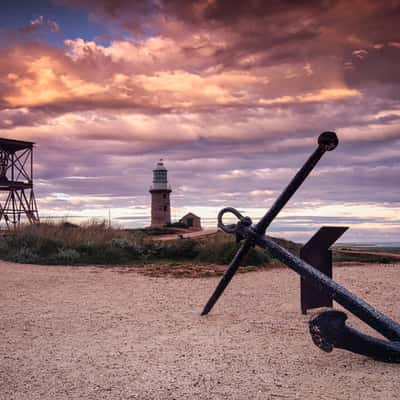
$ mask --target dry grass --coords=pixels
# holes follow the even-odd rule
[[[100,222],[92,220],[78,225],[66,222],[58,223],[44,223],[24,226],[19,233],[34,235],[46,239],[61,241],[67,246],[75,246],[84,243],[91,242],[95,242],[99,244],[103,244],[109,242],[115,238],[125,238],[131,240],[136,240],[144,238],[144,233],[129,231],[122,229],[108,227],[105,222]]]
[[[0,239],[0,258],[21,263],[77,265],[100,264],[108,265],[113,264],[129,264],[169,262],[173,261],[195,263],[208,263],[227,264],[237,251],[239,244],[235,243],[232,236],[221,233],[204,239],[196,240],[188,238],[173,240],[167,242],[151,240],[144,230],[129,230],[110,228],[104,223],[91,222],[80,226],[65,222],[58,224],[47,223],[24,227],[13,234]],[[245,261],[249,265],[267,265],[271,260],[270,256],[260,249],[251,249]]]

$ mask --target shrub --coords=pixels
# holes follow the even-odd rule
[[[75,228],[79,228],[79,225],[66,221],[64,222],[63,222],[59,225],[63,228],[73,228],[71,229]]]
[[[38,255],[42,257],[47,257],[58,252],[62,248],[63,244],[62,241],[48,238],[38,237],[35,246],[37,250]]]
[[[93,222],[80,226],[64,222],[60,224],[41,224],[28,226],[10,235],[0,238],[0,254],[2,258],[19,262],[51,264],[118,264],[159,260],[208,262],[228,265],[240,245],[233,241],[232,236],[221,232],[214,235],[201,238],[196,240],[185,238],[169,241],[155,241],[148,239],[147,230],[125,230],[108,228],[104,223],[97,223]],[[251,249],[244,262],[249,265],[264,265],[270,261],[270,256],[260,249]]]
[[[126,238],[113,238],[111,241],[111,246],[116,248],[125,249],[126,249],[132,246],[132,245],[131,241]]]
[[[174,223],[170,223],[166,225],[166,227],[179,228],[188,228],[187,224],[186,224],[182,222],[172,222]]]
[[[396,259],[389,256],[376,254],[363,254],[362,252],[356,253],[347,253],[338,251],[334,251],[333,256],[333,260],[336,262],[353,262],[376,263],[384,263],[382,264],[396,263],[397,261]]]
[[[7,240],[2,236],[0,236],[0,255],[2,256],[8,253],[9,251],[9,246]]]
[[[25,247],[21,247],[15,254],[10,257],[10,260],[13,261],[20,263],[37,263],[39,259],[39,256],[30,249]]]
[[[231,241],[227,242],[217,243],[207,243],[202,245],[198,256],[198,260],[202,261],[225,264],[228,264],[232,259],[236,253],[240,246],[241,245]],[[251,265],[263,265],[268,263],[272,260],[269,254],[262,250],[257,248],[251,248],[244,260],[244,264]]]
[[[186,239],[180,239],[169,242],[160,242],[154,245],[151,252],[153,257],[157,257],[163,259],[171,259],[175,260],[182,259],[193,259],[197,257],[199,253],[199,243],[192,239],[184,238]]]
[[[68,249],[59,249],[57,254],[55,258],[56,258],[56,260],[63,264],[74,264],[79,260],[80,256],[79,252],[74,249],[70,249],[66,248]]]

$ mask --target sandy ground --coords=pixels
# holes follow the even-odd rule
[[[312,344],[307,327],[307,319],[299,313],[299,278],[293,271],[281,268],[237,275],[211,314],[200,318],[199,313],[219,278],[179,279],[168,277],[154,278],[116,268],[108,269],[89,267],[48,267],[0,263],[0,400],[25,399],[329,399],[398,399],[400,390],[400,365],[381,363],[337,349],[327,355]],[[400,264],[335,268],[336,279],[395,319],[400,320]]]

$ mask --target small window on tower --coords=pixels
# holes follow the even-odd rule
[[[167,206],[164,206],[164,211],[167,211]]]
[[[166,194],[163,194],[163,198],[166,199],[167,195],[166,197]]]

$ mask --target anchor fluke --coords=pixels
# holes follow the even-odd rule
[[[346,325],[347,316],[344,312],[335,310],[329,310],[320,313],[309,321],[309,329],[313,342],[322,350],[326,352],[330,352],[335,348],[339,348],[363,355],[385,362],[400,363],[400,341],[391,341],[377,338],[364,334],[357,330]]]

